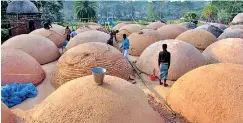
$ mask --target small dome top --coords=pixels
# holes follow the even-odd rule
[[[178,25],[181,25],[189,29],[194,29],[198,26],[194,23],[192,22],[183,22]]]
[[[232,30],[228,30],[221,34],[218,38],[219,40],[229,38],[243,38],[243,29],[230,29]]]
[[[183,26],[176,24],[169,24],[164,26],[163,26],[157,29],[157,32],[158,30],[160,36],[160,40],[170,39],[174,39],[179,35],[184,32],[187,31],[187,28]]]
[[[144,29],[144,26],[137,24],[128,24],[124,26],[119,29],[119,31],[116,35],[117,39],[118,42],[122,42],[123,36],[124,33],[125,35],[126,33],[127,37],[131,34],[135,32],[139,32],[140,30]]]
[[[242,29],[243,31],[243,25],[234,25],[232,26],[231,26],[224,30],[224,32],[229,31],[236,29]]]
[[[37,8],[31,1],[27,0],[22,0],[18,1],[13,1],[9,3],[7,8],[6,13],[22,14],[31,13],[38,13],[38,9]]]
[[[120,23],[119,23],[112,28],[112,30],[118,30],[123,27],[129,24],[130,23],[122,22]]]
[[[243,24],[243,13],[241,13],[237,14],[234,18],[233,17],[232,24]]]
[[[203,25],[202,25],[196,28],[197,29],[203,29],[211,33],[217,38],[223,33],[223,32],[224,31],[219,28],[213,25],[207,24]]]
[[[104,79],[103,85],[98,86],[94,81],[93,76],[87,76],[79,78],[69,81],[63,85],[50,95],[41,103],[35,107],[27,111],[25,118],[27,123],[37,122],[56,123],[164,123],[164,119],[156,112],[149,106],[147,99],[143,91],[136,86],[120,78],[112,76],[106,75]]]
[[[170,105],[172,109],[186,118],[191,122],[196,123],[241,123],[243,120],[243,91],[242,93],[243,87],[243,65],[226,63],[221,63],[217,64],[213,64],[200,67],[191,71],[187,73],[176,81],[172,86],[168,95],[167,100],[168,104]]]
[[[109,31],[105,28],[102,26],[98,24],[93,23],[95,24],[90,23],[92,24],[87,23],[85,24],[80,25],[80,27],[74,32],[79,33],[81,33],[86,31],[95,30],[100,31],[105,33],[109,33]]]
[[[160,22],[162,21],[156,21],[158,22],[153,22],[146,26],[148,28],[156,30],[162,26],[166,25],[167,24]]]

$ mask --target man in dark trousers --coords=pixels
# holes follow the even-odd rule
[[[163,84],[165,88],[166,87],[169,85],[166,83],[166,82],[168,74],[168,70],[170,66],[170,60],[171,56],[170,52],[167,51],[167,44],[164,44],[162,45],[163,51],[160,51],[158,61],[158,65],[160,70],[159,73],[159,81],[161,86]],[[163,78],[164,82],[162,83],[163,82],[161,82]]]

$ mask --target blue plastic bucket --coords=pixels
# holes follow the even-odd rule
[[[106,70],[105,68],[97,67],[96,67],[92,69],[92,73],[94,77],[94,81],[99,85],[101,85],[103,82]]]

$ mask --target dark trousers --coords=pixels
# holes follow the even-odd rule
[[[69,41],[70,41],[70,35],[67,35],[66,39]]]

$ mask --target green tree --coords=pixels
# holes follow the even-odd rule
[[[217,7],[211,3],[208,4],[208,5],[204,7],[203,12],[203,17],[207,19],[207,21],[211,21],[216,19],[215,18],[217,17]]]
[[[95,19],[97,16],[97,2],[89,1],[75,1],[75,7],[76,15],[78,19],[83,19],[80,21],[84,21],[83,20],[87,22],[91,19]]]
[[[156,20],[157,16],[156,18],[155,10],[155,6],[153,1],[149,3],[148,8],[148,20],[152,21]]]
[[[187,22],[192,22],[196,24],[198,23],[198,18],[196,13],[192,12],[188,12],[184,14],[184,21]]]

